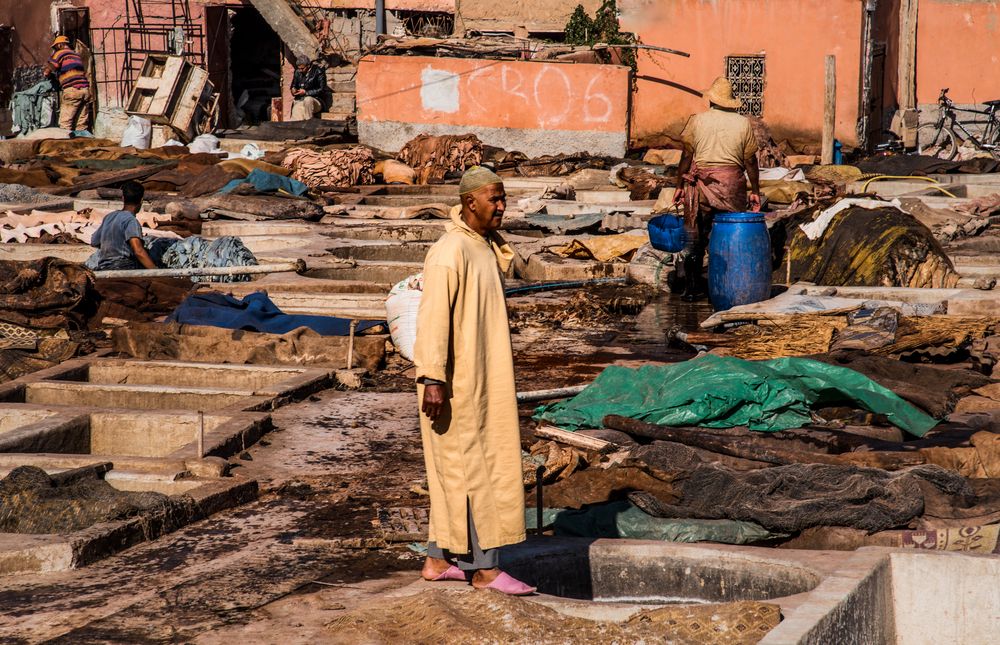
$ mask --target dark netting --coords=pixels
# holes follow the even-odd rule
[[[772,531],[791,533],[815,526],[845,526],[875,532],[905,525],[924,512],[924,495],[919,482],[925,481],[947,495],[972,496],[973,492],[965,478],[955,473],[936,466],[919,466],[896,472],[861,467],[817,464],[795,464],[742,473],[707,465],[698,467],[685,480],[673,482],[680,492],[680,499],[675,503],[660,499],[647,492],[631,492],[628,499],[647,513],[658,517],[741,520],[756,523]]]
[[[50,476],[42,469],[31,466],[20,466],[0,481],[0,532],[35,534],[68,534],[99,523],[126,519],[140,515],[159,515],[161,520],[180,526],[192,520],[196,511],[194,501],[188,496],[172,496],[151,492],[129,492],[117,490],[101,478],[94,469],[87,472],[76,471],[75,476],[67,477],[62,475]]]

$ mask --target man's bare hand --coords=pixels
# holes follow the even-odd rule
[[[755,192],[749,194],[748,200],[751,212],[760,212],[762,204],[760,194]]]
[[[421,411],[432,421],[436,420],[441,414],[445,401],[445,386],[441,384],[429,384],[425,385]]]
[[[675,190],[673,197],[673,204],[675,205],[679,204],[683,201],[684,193],[684,185],[678,186]]]

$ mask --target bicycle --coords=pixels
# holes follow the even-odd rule
[[[934,123],[927,123],[918,127],[917,134],[918,143],[917,152],[944,159],[951,160],[957,156],[960,145],[967,141],[971,142],[977,149],[990,152],[994,157],[1000,158],[1000,100],[984,101],[985,110],[956,107],[955,103],[947,96],[949,88],[943,88],[938,99],[939,116]],[[970,120],[958,120],[957,112],[969,113],[986,117],[985,126],[978,138],[965,125],[980,126],[985,122],[975,116]]]

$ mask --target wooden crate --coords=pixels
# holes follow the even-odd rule
[[[208,72],[202,68],[192,65],[181,57],[156,54],[149,54],[144,62],[141,71],[127,103],[126,113],[149,119],[152,123],[169,126],[177,132],[185,135],[192,134],[191,127],[199,105],[213,89],[208,79]]]

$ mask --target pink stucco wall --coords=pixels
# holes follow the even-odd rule
[[[994,0],[920,0],[918,8],[917,57],[917,104],[934,104],[942,88],[950,88],[949,96],[958,103],[971,104],[1000,98],[1000,5]]]
[[[818,141],[823,120],[825,55],[832,54],[837,57],[837,105],[836,136],[848,145],[856,142],[860,66],[862,7],[860,0],[620,0],[622,29],[636,33],[643,43],[690,52],[690,59],[657,52],[642,52],[639,56],[637,91],[634,96],[632,138],[636,144],[661,144],[675,139],[689,115],[706,107],[698,93],[725,72],[725,58],[729,55],[765,54],[766,58],[766,85],[764,93],[764,118],[777,138]]]

